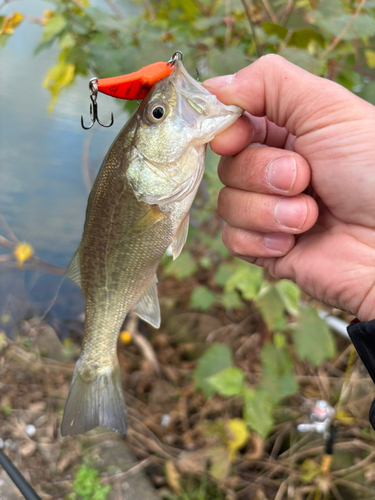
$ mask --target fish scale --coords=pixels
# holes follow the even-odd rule
[[[171,244],[174,259],[179,255],[186,239],[190,208],[203,175],[206,143],[236,120],[242,112],[240,108],[222,104],[187,73],[181,61],[176,61],[172,74],[155,85],[114,141],[106,156],[90,193],[81,243],[66,274],[79,284],[86,299],[85,331],[81,354],[75,368],[62,423],[62,434],[80,434],[101,424],[121,433],[126,434],[126,412],[116,351],[118,335],[127,313],[131,310],[157,329],[160,324],[160,311],[156,287],[156,270],[162,256]]]

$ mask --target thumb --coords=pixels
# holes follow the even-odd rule
[[[369,107],[370,105],[337,83],[314,75],[294,65],[278,55],[272,54],[262,57],[249,66],[241,70],[234,75],[228,75],[206,80],[203,84],[209,91],[217,96],[219,100],[225,104],[236,104],[255,116],[266,116],[268,120],[281,127],[285,127],[290,134],[300,136],[334,124],[363,118],[364,106]]]

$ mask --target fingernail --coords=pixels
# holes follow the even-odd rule
[[[307,213],[307,207],[306,203],[304,199],[299,197],[293,198],[284,198],[279,201],[276,206],[274,215],[277,222],[289,228],[297,229],[301,228],[306,219]]]
[[[285,191],[289,191],[292,187],[294,183],[296,176],[297,169],[296,166],[296,162],[293,156],[282,156],[273,161],[268,167],[267,174],[267,178],[269,182],[274,188]]]
[[[277,233],[268,233],[264,239],[264,243],[266,247],[272,250],[283,252],[287,251],[291,245],[291,236],[287,234]]]
[[[234,77],[234,75],[225,75],[213,78],[212,78],[205,81],[203,83],[204,86],[216,87],[220,87],[225,86],[229,84],[233,81]]]

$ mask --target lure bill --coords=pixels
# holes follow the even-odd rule
[[[242,110],[235,106],[226,106],[220,102],[187,73],[180,57],[175,57],[169,65],[168,74],[155,81],[138,108],[120,132],[107,153],[89,196],[82,239],[66,274],[81,287],[86,300],[85,333],[80,357],[75,368],[62,423],[62,435],[83,433],[101,424],[126,435],[126,411],[116,350],[119,332],[127,313],[131,311],[156,328],[160,327],[160,311],[158,299],[156,271],[161,258],[170,244],[174,258],[178,257],[186,240],[189,223],[189,211],[203,175],[206,145],[218,133],[230,126],[241,115]]]

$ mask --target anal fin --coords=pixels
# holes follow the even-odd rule
[[[159,328],[161,320],[160,309],[158,298],[157,289],[157,279],[156,275],[155,275],[149,287],[140,299],[133,309],[133,312],[139,316],[142,319],[150,324],[155,328]]]
[[[189,225],[189,213],[188,213],[183,220],[180,225],[180,226],[177,231],[171,245],[172,246],[172,250],[173,260],[174,260],[179,256],[186,241],[188,233]]]

